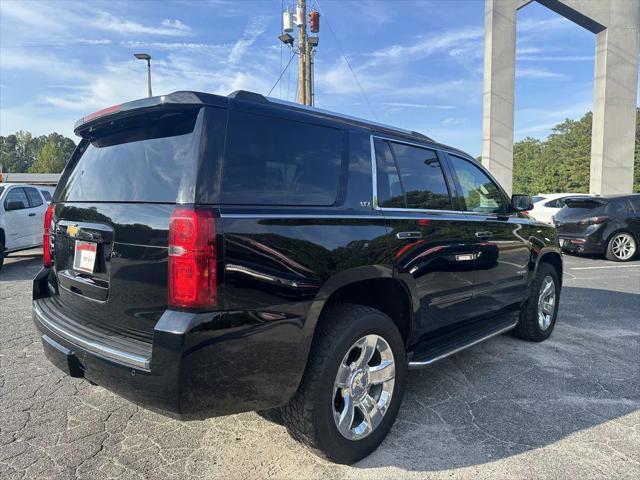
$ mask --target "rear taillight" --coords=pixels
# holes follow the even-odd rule
[[[169,237],[168,284],[168,304],[173,307],[202,309],[213,307],[217,304],[217,269],[216,264],[217,258],[215,244],[215,220],[211,210],[177,207],[173,212],[170,220]]]
[[[51,239],[51,225],[54,213],[54,206],[51,204],[49,204],[46,211],[44,216],[43,233],[43,262],[45,267],[50,267],[52,264]]]
[[[589,218],[583,219],[577,222],[580,225],[592,225],[601,224],[605,222],[609,218],[606,216],[595,216]]]

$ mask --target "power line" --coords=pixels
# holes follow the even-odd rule
[[[266,96],[269,96],[280,81],[285,72],[289,67],[293,58],[294,58],[295,54],[293,52],[287,64],[280,74],[274,85],[273,85],[269,91]]]
[[[316,6],[324,18],[327,25],[334,39],[337,44],[342,56],[346,63],[349,69],[353,75],[356,82],[364,98],[376,121],[378,121],[378,118],[360,82],[356,73],[347,57],[337,36],[331,25],[327,16],[323,11],[320,5],[318,0],[314,0]]]

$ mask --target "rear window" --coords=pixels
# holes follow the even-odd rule
[[[565,201],[565,207],[556,215],[560,218],[565,217],[579,217],[583,215],[592,215],[597,210],[603,207],[603,203],[592,199],[567,198]]]
[[[96,138],[84,143],[85,148],[80,157],[70,164],[64,176],[66,181],[58,199],[64,202],[150,202],[171,203],[184,200],[178,198],[180,193],[188,193],[186,201],[193,197],[200,137],[195,127],[198,116],[198,110],[159,112],[139,116],[125,120],[110,130],[96,133]]]
[[[334,128],[241,112],[231,112],[221,184],[220,201],[224,204],[269,205],[306,205],[329,206],[336,202],[342,162],[343,144],[342,131]]]

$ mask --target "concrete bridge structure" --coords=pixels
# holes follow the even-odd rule
[[[543,5],[595,34],[595,61],[590,179],[590,192],[596,194],[631,193],[633,184],[634,153],[638,71],[638,58],[640,42],[640,0],[535,0]],[[482,162],[511,194],[512,187],[514,119],[514,97],[517,11],[534,0],[485,0],[483,139]]]

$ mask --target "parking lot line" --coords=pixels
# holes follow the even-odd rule
[[[579,267],[571,267],[568,269],[573,270],[587,270],[596,269],[617,268],[640,268],[640,265],[608,265],[606,266],[601,266]]]

